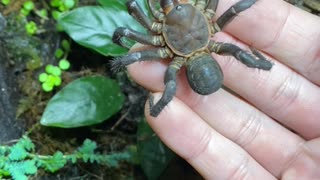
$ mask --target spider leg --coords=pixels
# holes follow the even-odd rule
[[[164,13],[160,12],[156,7],[154,0],[148,0],[148,5],[150,10],[152,14],[157,20],[162,21],[164,18]]]
[[[220,0],[209,0],[207,3],[206,9],[210,9],[215,12],[217,8],[219,1]]]
[[[184,65],[185,61],[185,59],[181,57],[175,57],[171,63],[170,64],[166,72],[165,77],[165,89],[163,94],[159,101],[155,104],[154,103],[154,97],[151,95],[150,94],[149,101],[150,111],[150,115],[154,117],[157,117],[165,106],[171,101],[176,92],[176,75],[179,69]]]
[[[208,0],[197,0],[195,4],[196,7],[201,10],[204,10],[206,6],[207,2],[206,1]]]
[[[224,28],[226,24],[230,22],[237,14],[251,7],[257,0],[241,0],[232,6],[217,19],[216,23],[219,28],[218,31]]]
[[[251,48],[252,54],[250,54],[237,46],[232,44],[210,41],[209,46],[209,50],[216,53],[220,55],[231,55],[233,56],[247,66],[252,68],[256,68],[265,70],[269,70],[272,68],[273,64],[269,61],[260,53],[256,50]]]
[[[205,10],[205,13],[209,20],[211,21],[214,16],[215,16],[217,7],[219,2],[219,0],[208,0],[208,1],[205,6],[206,6],[204,10]]]
[[[160,33],[162,28],[162,24],[160,23],[151,21],[146,15],[141,8],[138,3],[134,0],[130,0],[126,3],[128,10],[129,14],[131,15],[139,22],[145,27],[151,31],[155,33]]]
[[[167,48],[158,48],[156,49],[152,49],[134,52],[126,55],[125,56],[117,57],[113,60],[111,62],[111,67],[112,71],[116,72],[121,70],[125,68],[127,65],[140,61],[149,61],[159,59],[172,58],[173,56],[172,52]]]
[[[131,47],[122,41],[124,37],[127,38],[134,40],[143,44],[151,45],[156,46],[163,46],[165,42],[164,41],[163,37],[159,35],[154,35],[144,34],[133,30],[129,28],[122,27],[118,27],[120,28],[117,28],[113,35],[112,39],[114,43],[116,43],[119,45],[129,49]]]

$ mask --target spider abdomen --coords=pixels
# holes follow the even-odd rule
[[[188,81],[192,89],[199,94],[203,95],[207,95],[212,93],[216,91],[222,86],[223,80],[223,74],[221,69],[219,65],[216,60],[214,60],[210,54],[206,53],[202,53],[200,54],[192,56],[187,62],[186,65],[187,70],[186,72]]]

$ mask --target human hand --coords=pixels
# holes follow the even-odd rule
[[[217,33],[214,39],[220,42],[229,42],[243,47],[247,44],[267,53],[274,64],[273,68],[269,71],[258,70],[247,67],[230,56],[220,56],[213,54],[214,58],[218,60],[224,72],[224,84],[240,96],[235,95],[226,90],[222,89],[208,96],[201,96],[192,91],[187,82],[184,72],[179,73],[177,95],[162,111],[157,118],[150,116],[147,102],[145,114],[150,125],[159,136],[169,147],[186,160],[206,179],[261,179],[320,179],[320,18],[298,9],[280,0],[260,0],[250,8],[238,15],[221,33]],[[131,75],[140,84],[154,92],[155,102],[159,99],[164,88],[163,80],[167,62],[152,62],[134,63],[128,67]],[[237,0],[220,1],[217,12],[217,18],[229,7],[234,4]]]

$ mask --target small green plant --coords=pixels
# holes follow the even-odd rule
[[[66,12],[72,9],[77,5],[76,0],[51,0],[50,2],[50,6],[56,9],[57,10],[52,10],[51,14],[54,19],[57,20],[59,19],[63,12]]]
[[[70,10],[75,7],[77,1],[73,0],[51,0],[50,5],[54,8],[51,12],[52,17],[56,20],[60,17],[63,12],[66,12]],[[48,20],[48,11],[45,9],[37,9],[34,2],[31,0],[29,0],[24,2],[20,10],[20,12],[21,16],[27,18],[28,15],[32,12],[37,15],[41,18],[40,23],[44,21],[44,20]],[[28,34],[33,35],[37,33],[38,29],[37,24],[33,21],[31,21],[27,23],[25,27]],[[1,0],[2,4],[9,3],[10,3],[10,0]]]
[[[35,6],[33,2],[29,0],[29,1],[24,2],[22,8],[20,10],[20,14],[24,16],[28,16],[31,11],[35,8]]]
[[[6,6],[6,5],[10,4],[11,0],[1,0],[1,3]]]
[[[60,11],[63,12],[71,9],[76,5],[76,1],[74,0],[51,0],[50,3],[51,6],[56,8]]]
[[[41,10],[36,10],[35,12],[37,15],[43,19],[48,19],[48,13],[46,9],[39,9]]]
[[[30,35],[33,35],[37,33],[38,28],[35,22],[33,21],[31,21],[29,22],[25,25],[26,32]]]
[[[49,92],[52,91],[55,86],[57,87],[61,85],[62,81],[61,77],[62,71],[68,70],[70,67],[70,63],[66,58],[70,49],[70,45],[68,41],[67,40],[63,40],[61,44],[61,45],[63,49],[59,48],[55,51],[55,57],[58,59],[60,59],[58,65],[59,66],[56,66],[49,64],[45,67],[45,72],[39,74],[39,80],[42,84],[42,88],[45,92]]]
[[[54,86],[60,86],[62,81],[60,76],[61,74],[61,70],[56,66],[51,65],[47,65],[46,68],[46,72],[39,75],[39,80],[42,84],[42,88],[45,92],[49,92],[53,90]]]
[[[52,173],[57,171],[65,166],[69,161],[73,164],[77,163],[78,161],[82,161],[86,163],[96,163],[110,167],[117,167],[120,160],[121,161],[131,161],[131,153],[128,151],[109,154],[100,154],[95,152],[97,145],[96,143],[88,139],[84,141],[83,145],[71,154],[63,154],[62,152],[58,151],[52,155],[40,155],[35,152],[35,146],[32,142],[27,136],[23,136],[17,143],[11,146],[0,146],[0,180],[4,177],[12,177],[13,179],[24,180],[28,179],[28,175],[32,175],[36,174],[39,169],[44,169],[44,170]]]

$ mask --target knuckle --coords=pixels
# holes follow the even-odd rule
[[[289,109],[291,106],[293,104],[299,99],[300,95],[301,87],[301,83],[298,79],[298,75],[294,73],[290,73],[285,77],[283,81],[279,83],[278,87],[276,87],[272,96],[271,97],[271,102],[274,102],[275,105],[274,108],[275,111],[282,111],[278,114],[282,114],[286,112],[286,109]]]
[[[261,132],[262,128],[262,119],[261,115],[258,111],[254,110],[250,113],[249,112],[246,118],[245,117],[241,125],[240,130],[236,134],[234,138],[234,141],[238,144],[243,147],[248,145],[252,143]]]
[[[280,173],[280,177],[284,178],[285,179],[284,177],[288,176],[287,175],[288,170],[297,168],[296,167],[296,164],[298,160],[298,159],[302,159],[308,156],[306,152],[306,149],[308,149],[305,141],[302,141],[298,143],[297,142],[295,150],[289,155],[283,166],[283,168]]]
[[[200,140],[201,141],[196,142],[193,149],[189,151],[189,153],[185,155],[184,159],[188,160],[192,160],[196,159],[202,154],[209,149],[210,143],[212,140],[213,136],[210,130],[208,129],[205,131],[204,131]]]
[[[248,166],[249,168],[249,163],[250,161],[249,156],[245,155],[242,155],[241,159],[242,160],[238,161],[238,164],[234,166],[234,170],[227,179],[238,180],[245,180],[249,173]]]

